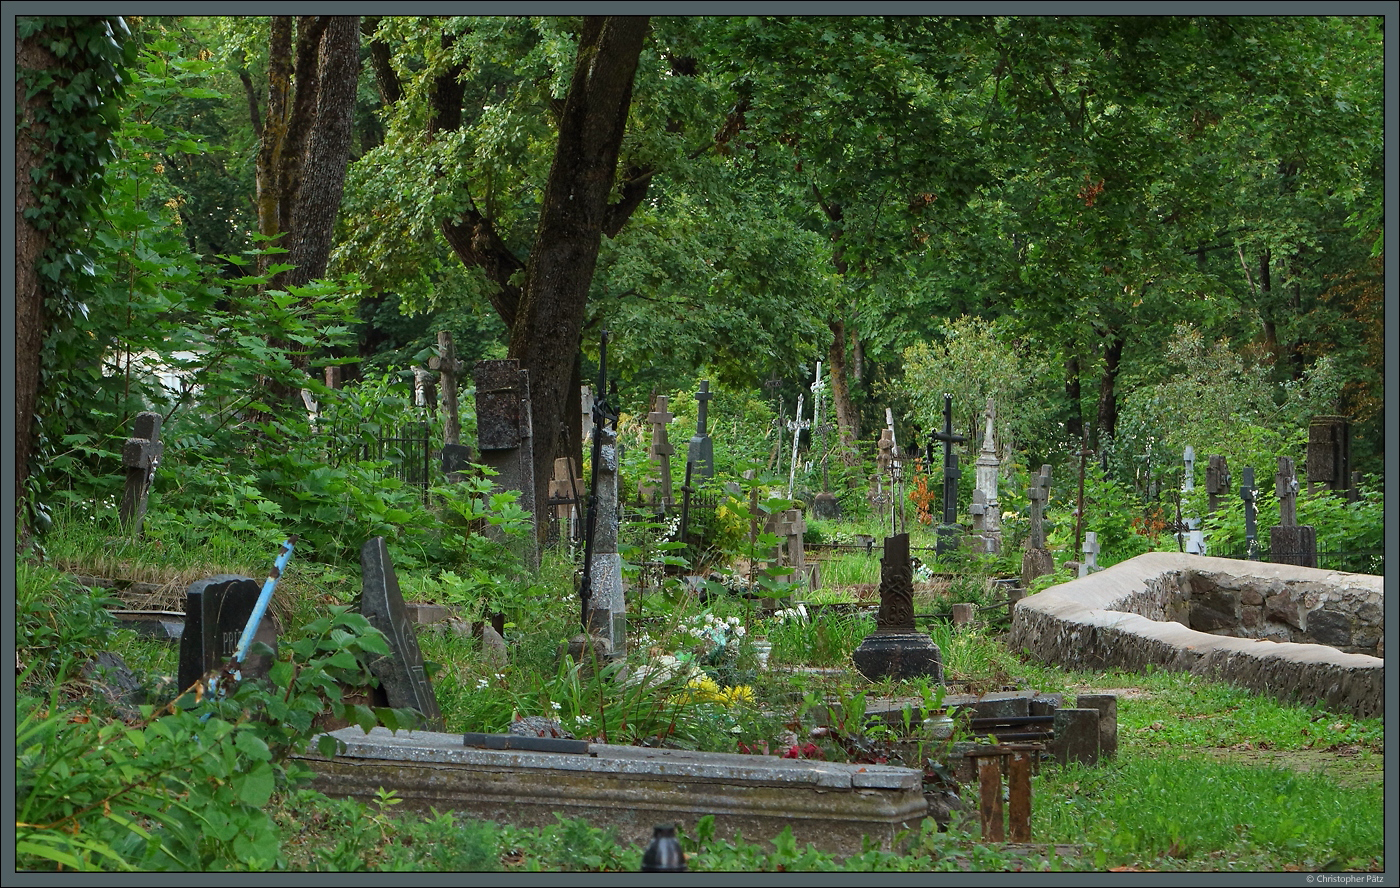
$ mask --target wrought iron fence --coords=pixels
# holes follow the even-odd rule
[[[406,485],[420,488],[423,502],[427,503],[430,485],[435,481],[431,424],[425,420],[406,422],[398,427],[385,428],[377,435],[369,436],[339,433],[332,435],[333,440],[350,442],[332,455],[331,464],[337,466],[348,460],[371,460],[388,462],[387,475],[401,479]]]
[[[1360,550],[1317,552],[1315,556],[1315,565],[1320,569],[1380,575],[1384,574],[1384,549],[1364,549]],[[1276,563],[1300,563],[1304,556],[1304,552],[1273,551],[1267,542],[1261,541],[1257,544],[1252,560],[1246,547],[1242,547],[1217,551],[1207,546],[1207,556]]]

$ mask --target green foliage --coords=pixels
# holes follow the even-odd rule
[[[16,564],[16,652],[30,679],[51,681],[56,679],[65,664],[80,661],[109,646],[115,630],[114,621],[105,608],[115,603],[105,595],[80,586],[70,578],[51,567],[21,559]]]
[[[393,729],[413,724],[412,712],[342,704],[341,687],[369,685],[368,658],[389,653],[386,641],[363,617],[338,607],[285,644],[269,675],[270,683],[244,682],[228,696],[209,696],[209,687],[195,687],[164,708],[143,707],[144,721],[131,726],[65,707],[61,702],[62,670],[47,701],[31,697],[20,699],[16,782],[18,860],[22,868],[201,870],[229,868],[260,870],[285,865],[277,830],[265,808],[274,793],[309,778],[310,770],[287,762],[290,754],[305,751],[313,732],[313,720],[326,711],[369,728],[380,723]]]

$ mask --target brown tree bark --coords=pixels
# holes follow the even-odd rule
[[[1118,406],[1116,400],[1116,378],[1119,372],[1125,339],[1121,331],[1115,328],[1105,332],[1105,363],[1100,382],[1100,387],[1097,416],[1097,435],[1094,448],[1099,449],[1101,441],[1113,438],[1116,434],[1116,422],[1118,415]]]
[[[855,410],[849,387],[846,348],[847,332],[843,321],[838,320],[827,323],[834,337],[828,351],[828,366],[839,437],[842,447],[842,459],[848,465],[854,465],[858,460],[857,442],[859,431],[859,418]]]
[[[1069,415],[1066,422],[1066,430],[1069,435],[1075,438],[1082,438],[1083,432],[1083,419],[1081,403],[1081,388],[1080,365],[1078,355],[1073,355],[1066,360],[1065,367],[1065,392],[1069,407]]]
[[[15,499],[17,526],[23,536],[24,491],[32,448],[33,423],[40,383],[41,355],[47,324],[44,302],[45,294],[37,272],[36,262],[49,246],[49,236],[34,227],[25,214],[36,206],[30,172],[37,167],[46,149],[43,143],[46,127],[34,121],[34,104],[43,100],[40,96],[26,102],[24,77],[16,77],[16,108],[22,118],[16,130],[15,159],[16,228],[15,233],[15,412]],[[59,63],[35,38],[17,40],[15,62],[18,69],[32,71],[52,69]]]
[[[569,391],[589,290],[605,225],[609,222],[608,207],[630,105],[634,77],[649,24],[647,17],[586,17],[580,36],[574,72],[561,116],[558,142],[543,196],[540,216],[511,333],[508,355],[529,372],[533,410],[536,501],[543,510],[560,426],[569,396],[577,398],[577,389]]]
[[[274,15],[271,25],[268,105],[257,162],[257,202],[260,233],[278,238],[277,245],[289,251],[276,259],[295,266],[274,276],[268,286],[275,289],[304,285],[325,274],[351,150],[352,119],[359,68],[359,20],[357,16],[301,16],[296,19],[294,51],[292,18]],[[296,400],[298,386],[273,384],[273,396],[284,403]],[[292,350],[292,364],[305,371],[307,364],[306,354]],[[290,342],[272,341],[271,346],[291,350]],[[270,257],[261,256],[258,269],[265,272]]]

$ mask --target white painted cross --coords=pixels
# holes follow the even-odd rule
[[[797,462],[797,456],[801,430],[810,427],[810,422],[802,420],[802,412],[804,404],[804,395],[799,394],[795,416],[794,420],[786,422],[787,428],[793,432],[793,437],[789,484],[787,495],[790,500],[792,496],[795,482],[795,473]]]
[[[1101,569],[1095,562],[1100,549],[1095,532],[1090,531],[1085,533],[1085,540],[1082,546],[1084,557],[1079,566],[1078,577],[1085,577],[1090,573]]]

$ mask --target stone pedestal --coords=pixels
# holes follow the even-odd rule
[[[874,681],[889,678],[899,680],[927,676],[942,684],[943,674],[940,650],[927,634],[913,631],[878,630],[865,638],[853,654],[852,658],[859,672],[868,679]]]

